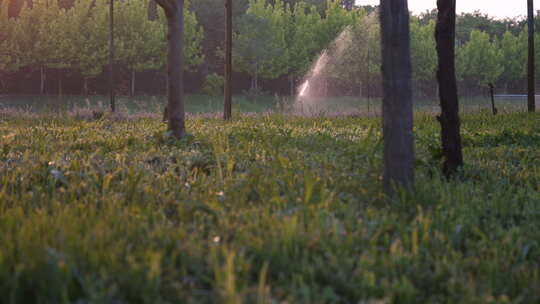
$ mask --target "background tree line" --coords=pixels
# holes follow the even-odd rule
[[[325,94],[340,95],[380,96],[380,31],[375,7],[354,7],[351,1],[302,0],[238,0],[233,6],[235,94],[247,90],[286,94],[294,93],[299,82],[322,51],[330,46],[340,33],[347,29],[347,47],[338,58],[333,58],[332,66],[325,78]],[[107,0],[2,0],[0,7],[0,90],[5,93],[101,93],[106,91],[106,78],[103,73],[107,60]],[[494,83],[502,92],[525,92],[526,86],[527,31],[525,19],[496,20],[480,13],[460,14],[457,18],[456,44],[458,85],[461,94],[474,95],[483,93],[488,83]],[[117,50],[116,63],[122,72],[118,76],[118,90],[127,93],[165,93],[166,22],[161,10],[152,10],[149,0],[117,0],[116,32]],[[223,69],[224,13],[222,0],[200,0],[185,4],[185,56],[187,71],[192,77],[186,77],[186,92],[197,92],[205,88],[208,93],[220,93],[221,77]],[[436,13],[434,9],[411,18],[411,48],[415,94],[428,98],[436,95],[435,75],[437,59],[434,36]],[[540,56],[540,46],[536,46],[537,56]]]

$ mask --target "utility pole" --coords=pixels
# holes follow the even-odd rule
[[[225,0],[226,29],[225,42],[225,47],[226,51],[225,58],[225,74],[224,97],[224,120],[230,120],[232,116],[232,0]]]
[[[535,112],[536,108],[535,103],[535,60],[534,37],[534,9],[533,0],[528,0],[528,112]]]
[[[109,83],[110,103],[111,111],[115,113],[115,109],[114,78],[114,0],[110,0],[109,11]]]

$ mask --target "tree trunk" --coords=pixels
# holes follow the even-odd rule
[[[164,9],[167,18],[168,30],[168,102],[167,106],[168,128],[174,137],[181,138],[185,135],[185,115],[183,93],[183,43],[184,21],[183,14],[184,0],[159,0],[155,1]]]
[[[45,86],[46,74],[45,68],[46,67],[42,66],[40,68],[40,95],[44,95]]]
[[[395,186],[412,189],[414,184],[414,148],[411,74],[409,15],[407,0],[381,0],[380,5],[381,38],[382,44],[383,103],[383,132],[384,154],[384,190],[389,195],[394,195]]]
[[[110,0],[109,11],[109,82],[110,104],[111,112],[115,112],[115,103],[114,80],[114,0]]]
[[[232,0],[225,0],[226,29],[225,42],[225,49],[226,53],[225,62],[225,75],[224,98],[224,120],[229,120],[232,116]]]
[[[528,112],[535,112],[536,105],[535,104],[535,59],[534,36],[535,29],[534,26],[534,9],[533,0],[527,0],[528,6]]]
[[[497,107],[496,109],[494,94],[494,85],[491,83],[489,83],[490,94],[492,110],[492,113],[494,116],[497,115],[498,111]]]
[[[131,75],[131,86],[130,91],[131,97],[135,96],[135,84],[136,78],[135,80],[136,74],[134,70],[132,70]]]
[[[456,11],[456,0],[437,0],[438,14],[435,37],[436,41],[438,58],[438,65],[437,78],[439,86],[439,92],[441,111],[441,115],[437,117],[441,125],[441,137],[443,153],[444,157],[443,172],[447,178],[451,177],[463,164],[462,149],[460,131],[459,106],[455,69],[455,33]]]

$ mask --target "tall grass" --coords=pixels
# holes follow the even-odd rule
[[[20,111],[39,113],[58,113],[78,111],[82,109],[95,108],[108,109],[108,96],[65,96],[61,99],[57,96],[26,96],[8,95],[0,97],[0,109],[16,109]],[[303,115],[318,116],[322,114],[351,113],[358,113],[369,116],[378,116],[381,112],[381,98],[364,98],[343,96],[323,98],[310,101],[311,106],[305,107]],[[271,111],[281,112],[291,108],[295,98],[274,96],[260,96],[250,100],[244,96],[233,96],[233,109],[238,112],[245,113],[261,113]],[[163,96],[137,96],[133,97],[119,96],[117,102],[120,112],[131,114],[150,113],[158,114],[162,112],[167,99]],[[192,114],[223,112],[223,98],[219,96],[211,96],[195,94],[186,95],[186,111]],[[461,97],[460,102],[462,112],[466,113],[491,110],[491,100],[487,97]],[[526,112],[526,99],[496,99],[496,105],[500,113],[509,113],[519,111]],[[435,113],[440,112],[438,101],[434,99],[418,98],[414,101],[415,112]]]
[[[381,132],[379,118],[305,118],[276,115],[238,116],[229,123],[203,116],[188,119],[189,137],[177,142],[165,136],[165,125],[155,118],[112,119],[106,115],[99,119],[79,119],[73,116],[2,116],[0,120],[0,303],[538,303],[540,299],[540,157],[540,128],[537,115],[517,114],[493,116],[480,113],[464,115],[463,123],[466,166],[457,179],[446,182],[439,173],[438,126],[432,115],[420,114],[416,116],[417,184],[415,193],[402,193],[393,200],[385,199],[381,191]]]

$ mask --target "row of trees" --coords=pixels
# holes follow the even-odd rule
[[[337,1],[324,2],[324,7],[318,1],[248,0],[243,13],[238,13],[234,23],[234,70],[251,76],[251,89],[260,89],[260,79],[275,79],[288,76],[291,95],[295,93],[297,82],[306,72],[317,56],[328,47],[339,33],[347,29],[347,47],[333,63],[327,77],[340,84],[346,94],[380,94],[380,27],[374,11],[370,12],[369,8],[352,8]],[[16,18],[8,18],[8,0],[1,0],[0,9],[1,42],[0,72],[16,71],[25,67],[40,71],[40,92],[44,93],[47,71],[58,68],[67,74],[79,74],[83,79],[83,91],[88,92],[88,80],[100,74],[107,63],[108,23],[108,0],[76,0],[68,7],[61,7],[57,0],[33,0],[32,6],[24,5]],[[484,15],[463,20],[485,20],[478,29],[471,25],[471,31],[461,37],[457,44],[457,65],[458,81],[463,92],[478,93],[478,89],[493,83],[501,88],[523,91],[526,72],[527,42],[527,27],[516,21],[502,33],[498,26],[489,27],[482,24],[489,21]],[[130,92],[134,94],[137,73],[150,70],[165,70],[166,32],[166,18],[161,10],[149,15],[149,0],[118,1],[115,20],[116,62],[130,71]],[[432,96],[436,94],[434,82],[437,59],[434,40],[435,20],[429,13],[410,18],[411,55],[413,66],[413,84],[417,94]],[[215,42],[212,50],[205,50],[206,32],[214,36],[212,29],[199,25],[198,16],[205,17],[198,1],[193,10],[186,1],[185,10],[185,56],[186,69],[205,68],[208,74],[211,57],[223,58],[223,35]],[[205,10],[223,10],[223,3],[218,7],[209,7]],[[535,55],[540,58],[540,45]],[[217,72],[221,74],[222,68],[216,68]],[[540,37],[535,41],[540,44]]]
[[[380,30],[377,20],[364,9],[348,10],[337,2],[328,3],[326,10],[321,14],[316,6],[310,6],[303,2],[298,2],[290,8],[280,0],[276,0],[273,5],[264,0],[251,0],[246,14],[241,20],[235,46],[235,67],[253,77],[252,88],[257,88],[258,77],[273,79],[287,74],[291,79],[302,77],[317,55],[331,44],[332,40],[347,28],[350,32],[345,41],[337,42],[346,45],[346,49],[340,53],[340,58],[333,58],[333,73],[326,75],[353,88],[365,88],[355,92],[366,91],[366,87],[379,83],[381,59],[379,50]],[[490,83],[497,84],[500,88],[522,90],[527,71],[527,26],[518,30],[514,29],[506,31],[500,36],[474,29],[469,33],[468,37],[458,44],[456,51],[457,75],[460,87],[474,94],[478,92],[478,88],[485,88]],[[437,56],[434,37],[436,20],[425,21],[419,16],[410,19],[410,43],[413,68],[413,83],[419,94],[434,96],[436,92],[434,84],[437,64]],[[540,44],[535,56],[540,57]]]
[[[88,92],[88,80],[101,74],[108,61],[108,25],[109,9],[107,0],[76,0],[70,8],[61,8],[58,2],[53,0],[33,0],[31,5],[24,5],[16,18],[8,18],[8,1],[4,0],[0,4],[1,51],[0,56],[0,71],[15,71],[22,68],[40,69],[40,92],[43,93],[48,70],[59,69],[66,75],[77,73],[84,78],[84,93]],[[149,0],[132,0],[130,1],[118,1],[115,19],[116,56],[115,61],[131,71],[131,93],[135,90],[136,73],[147,70],[164,68],[167,48],[166,39],[166,22],[162,11],[157,12],[152,18],[148,18]],[[198,26],[196,16],[185,7],[185,47],[184,54],[187,68],[198,66],[203,59],[200,49],[204,31]],[[59,84],[59,92],[62,86],[60,79]]]

